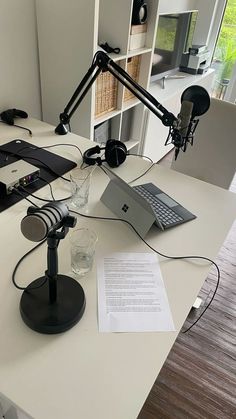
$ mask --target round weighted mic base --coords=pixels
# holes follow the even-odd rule
[[[35,280],[24,290],[20,302],[20,312],[23,320],[28,327],[40,333],[49,334],[54,334],[64,332],[73,327],[81,318],[85,309],[85,295],[82,287],[77,281],[70,277],[58,274],[56,282],[57,286],[57,297],[56,302],[50,304],[49,295],[49,280],[45,281],[46,277],[42,277]],[[40,287],[36,289],[31,289],[34,287]]]

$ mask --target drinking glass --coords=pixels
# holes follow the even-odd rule
[[[92,269],[95,251],[95,248],[98,238],[95,232],[87,228],[81,228],[75,230],[71,232],[70,240],[71,262],[71,268],[73,272],[77,275],[82,276],[84,275]]]
[[[91,177],[94,167],[90,166],[86,167],[78,167],[72,170],[70,174],[71,188],[71,193],[72,195],[70,203],[75,207],[77,208],[81,208],[86,206],[88,202]]]

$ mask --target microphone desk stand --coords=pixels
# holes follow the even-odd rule
[[[38,332],[48,334],[54,334],[63,332],[71,328],[79,321],[83,314],[85,309],[85,296],[82,286],[74,279],[65,275],[58,274],[58,253],[57,251],[60,240],[64,238],[69,231],[68,227],[63,226],[61,231],[52,230],[48,235],[47,240],[48,249],[47,252],[47,269],[44,276],[37,279],[30,283],[23,293],[20,302],[20,312],[23,320],[28,327]]]

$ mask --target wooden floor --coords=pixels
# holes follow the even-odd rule
[[[216,419],[231,419],[236,418],[236,222],[235,222],[216,260],[221,270],[221,282],[216,296],[211,305],[199,322],[187,333],[180,333],[137,419]],[[204,285],[202,293],[206,295],[213,290],[216,282],[216,272],[212,269]],[[195,319],[196,314],[191,313],[186,321],[183,330]],[[230,189],[236,193],[236,176]],[[168,165],[168,159],[163,163]]]

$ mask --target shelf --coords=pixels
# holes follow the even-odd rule
[[[165,87],[163,90],[163,84],[161,79],[154,82],[150,82],[149,91],[158,101],[162,103],[173,96],[178,92],[182,92],[186,88],[194,84],[201,84],[204,79],[211,78],[214,73],[214,69],[209,69],[203,74],[194,75],[178,71],[170,77],[165,78]]]
[[[138,99],[134,97],[134,98],[128,100],[123,102],[123,105],[122,110],[125,111],[132,108],[140,103],[139,99]]]
[[[122,54],[121,54],[110,53],[106,55],[110,55],[108,56],[115,62],[119,61],[124,60],[126,59],[126,55]]]
[[[134,141],[136,140],[130,140],[128,141],[124,141],[124,143],[126,146],[127,150],[130,150],[139,145],[139,141],[138,140]]]
[[[153,49],[144,47],[142,48],[133,50],[129,50],[127,54],[127,57],[132,57],[138,55],[152,52],[152,50]]]
[[[115,111],[108,112],[105,114],[101,116],[94,119],[93,120],[93,126],[95,126],[101,123],[118,115],[121,113],[121,110],[113,110]]]

